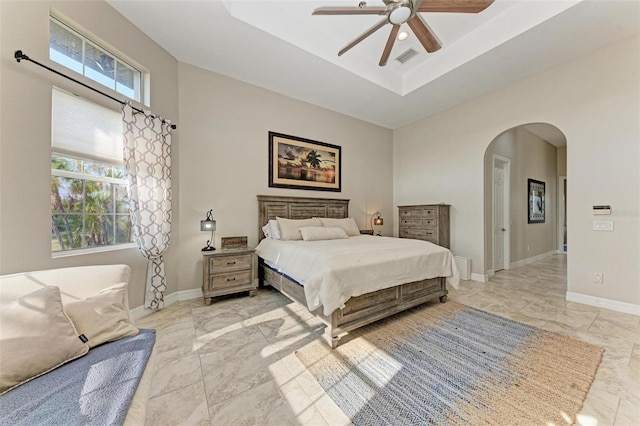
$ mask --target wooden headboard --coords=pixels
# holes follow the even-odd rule
[[[293,219],[305,219],[313,217],[342,218],[349,218],[348,208],[349,200],[343,199],[317,198],[276,196],[257,195],[259,207],[259,217],[258,230],[259,240],[263,239],[262,227],[271,219],[278,217]]]

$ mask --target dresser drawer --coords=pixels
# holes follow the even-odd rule
[[[417,227],[421,228],[425,227],[430,228],[435,228],[437,223],[435,219],[419,219],[414,218],[410,219],[401,219],[401,226],[408,228]]]
[[[400,208],[400,218],[436,218],[437,216],[436,208]]]
[[[209,276],[208,290],[214,290],[253,285],[251,277],[251,271],[237,271],[239,272],[222,273]]]
[[[209,269],[210,273],[217,273],[235,271],[247,269],[252,269],[252,254],[241,254],[241,255],[214,257],[209,257]]]
[[[405,228],[400,231],[400,236],[404,238],[411,238],[416,239],[431,240],[435,241],[437,238],[436,229],[417,229]]]

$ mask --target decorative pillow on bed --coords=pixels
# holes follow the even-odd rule
[[[0,374],[0,395],[14,387],[50,371],[65,363],[84,355],[88,352],[89,346],[81,340],[75,326],[64,312],[59,287],[48,286],[9,302],[2,303],[0,310],[0,359],[2,364]]]
[[[352,217],[340,219],[332,218],[319,218],[322,223],[323,227],[339,227],[344,229],[348,236],[356,236],[360,235],[360,231],[355,221]]]
[[[271,219],[270,221],[269,219],[268,225],[270,229],[270,234],[271,234],[270,238],[277,240],[278,240],[282,239],[280,229],[278,222],[279,221],[275,219]]]
[[[277,217],[277,221],[280,231],[282,240],[302,240],[302,236],[299,230],[300,227],[322,227],[323,225],[321,221],[317,218],[303,219],[299,220],[289,219]]]
[[[125,304],[127,293],[127,283],[121,283],[100,291],[95,295],[86,299],[65,304],[64,310],[71,319],[79,333],[84,334],[88,340],[88,346],[92,348],[106,342],[117,340],[125,337],[137,335],[139,331],[129,320],[129,316]]]
[[[344,229],[337,227],[301,227],[299,229],[301,234],[304,241],[311,241],[326,240],[341,239],[348,238],[348,236]]]

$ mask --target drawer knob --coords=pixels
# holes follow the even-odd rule
[[[237,279],[234,277],[232,278],[227,278],[226,282],[227,281],[234,281]]]
[[[229,261],[228,260],[227,265],[235,265],[236,263],[236,261]]]

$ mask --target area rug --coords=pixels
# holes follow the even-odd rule
[[[574,424],[601,361],[603,349],[571,338],[523,324],[453,302],[424,305],[351,332],[348,340],[332,351],[325,342],[314,342],[295,353],[318,382],[355,425],[409,425],[426,424],[449,425],[558,425]]]

